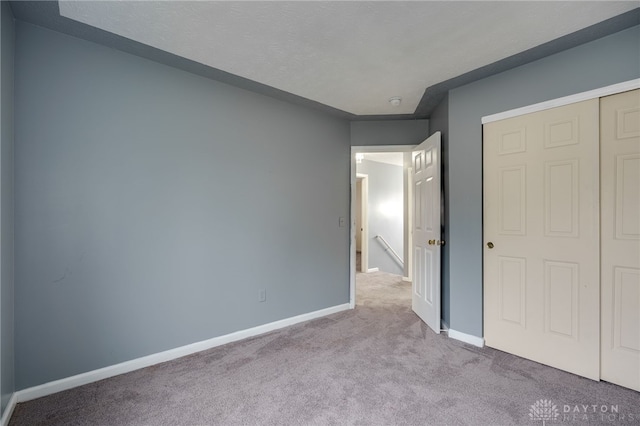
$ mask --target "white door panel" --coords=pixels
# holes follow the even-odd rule
[[[441,133],[437,132],[413,150],[412,159],[413,223],[412,236],[414,257],[413,262],[413,273],[412,310],[435,332],[440,334],[440,284],[440,260],[441,252],[440,227],[441,202],[440,183]]]
[[[601,193],[602,215],[601,219],[602,303],[602,330],[601,375],[603,379],[640,391],[640,90],[601,98]]]
[[[484,330],[486,345],[594,379],[599,379],[599,294],[598,99],[490,123],[484,126]]]

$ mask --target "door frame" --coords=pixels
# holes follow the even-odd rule
[[[350,159],[350,245],[350,261],[349,265],[350,283],[350,299],[349,303],[351,309],[355,308],[355,287],[356,275],[355,271],[356,267],[356,229],[355,225],[356,179],[356,166],[355,153],[362,153],[385,152],[398,152],[402,153],[409,152],[417,145],[381,145],[377,146],[365,145],[360,146],[351,146]],[[411,214],[411,210],[407,205],[407,197],[403,201],[406,210]],[[411,255],[410,251],[408,256],[405,255],[405,266],[408,259]],[[405,240],[407,239],[407,235],[405,235]],[[405,164],[404,169],[408,166]]]
[[[360,218],[362,230],[361,235],[361,268],[359,272],[368,272],[368,175],[366,174],[356,173],[356,182],[359,178],[361,181],[361,192],[360,200],[361,216]]]

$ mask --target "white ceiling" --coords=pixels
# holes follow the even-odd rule
[[[404,166],[404,154],[401,152],[378,152],[374,153],[364,153],[363,155],[366,160],[374,161],[393,165],[400,166]]]
[[[413,114],[427,87],[481,67],[638,7],[638,1],[499,2],[419,1],[354,1],[287,2],[273,1],[97,1],[60,0],[60,14],[66,17],[195,61],[356,115]],[[403,98],[401,105],[393,108],[387,100],[395,95]]]

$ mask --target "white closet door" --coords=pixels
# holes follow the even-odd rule
[[[484,333],[486,345],[593,379],[599,379],[600,326],[599,247],[599,182],[598,152],[599,125],[599,100],[587,101],[486,124],[484,129]]]
[[[601,379],[640,391],[640,90],[601,98],[601,239],[602,330]]]

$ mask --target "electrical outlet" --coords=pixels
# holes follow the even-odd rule
[[[261,289],[259,290],[259,294],[258,301],[261,302],[266,302],[266,289]]]
[[[345,227],[346,223],[346,221],[345,217],[339,217],[339,227],[341,228]]]

